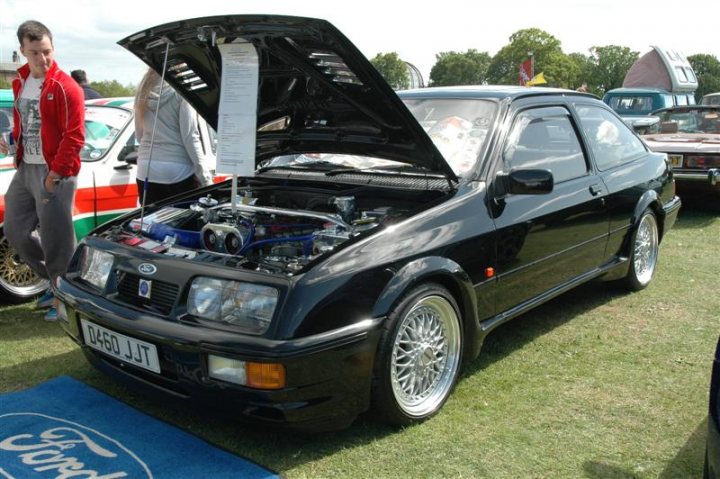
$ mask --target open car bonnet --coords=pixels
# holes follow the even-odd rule
[[[188,100],[213,128],[217,129],[223,61],[219,46],[245,40],[254,46],[258,57],[258,69],[256,163],[273,156],[296,153],[323,152],[364,155],[390,159],[441,173],[454,180],[455,174],[425,132],[392,89],[359,50],[334,26],[323,20],[297,17],[264,15],[234,15],[199,18],[172,22],[139,32],[117,42],[160,73],[166,70],[165,79]]]

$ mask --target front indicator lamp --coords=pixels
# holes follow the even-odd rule
[[[286,383],[285,368],[282,364],[276,363],[265,363],[249,362],[213,355],[208,355],[208,371],[211,378],[257,389],[274,390],[284,388]]]

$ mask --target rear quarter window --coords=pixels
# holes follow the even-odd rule
[[[597,168],[603,171],[631,161],[645,154],[647,150],[642,142],[624,122],[603,108],[587,104],[577,105],[575,107],[581,123],[584,134],[594,158]]]

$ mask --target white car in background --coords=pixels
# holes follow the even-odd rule
[[[715,92],[717,93],[712,93],[704,95],[701,100],[700,104],[703,105],[720,106],[720,92]]]
[[[75,233],[78,240],[95,227],[121,214],[136,209],[137,203],[136,168],[134,164],[137,148],[134,132],[133,113],[133,97],[90,100],[86,102],[85,116],[86,142],[80,153],[82,164],[79,174],[73,214]],[[16,303],[25,301],[43,291],[47,286],[47,281],[39,277],[24,263],[20,260],[14,249],[9,246],[3,233],[5,207],[4,195],[15,172],[12,157],[0,157],[0,303]],[[214,148],[214,131],[208,127],[202,131],[207,134],[203,143]]]

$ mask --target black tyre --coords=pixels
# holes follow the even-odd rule
[[[650,209],[646,209],[643,213],[633,234],[631,245],[631,250],[630,265],[628,273],[624,280],[626,286],[630,289],[636,291],[641,290],[648,286],[652,279],[657,262],[659,249],[659,238],[657,221],[654,213]]]
[[[390,315],[380,344],[375,366],[375,375],[373,383],[373,403],[375,410],[389,422],[398,425],[407,425],[424,420],[438,412],[452,392],[458,377],[462,354],[462,326],[459,309],[455,300],[447,289],[437,284],[429,283],[417,287],[406,294]]]
[[[0,229],[0,301],[6,304],[9,303],[15,304],[25,302],[36,296],[47,288],[49,284],[48,281],[36,275],[29,266],[22,261],[18,256],[16,252],[8,243],[5,237]]]

